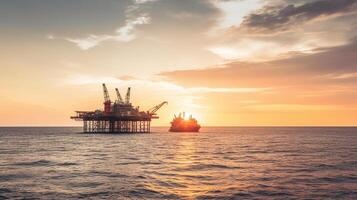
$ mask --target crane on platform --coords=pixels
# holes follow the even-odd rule
[[[169,103],[166,101],[165,101],[161,103],[148,110],[147,113],[152,116],[157,114],[155,113],[164,105]]]
[[[104,101],[105,102],[111,102],[110,99],[110,97],[106,86],[103,82],[102,86],[103,85]]]
[[[120,93],[118,89],[119,88],[115,88],[117,96],[117,103],[122,104],[124,103]]]
[[[103,85],[104,101],[104,112],[107,113],[111,112],[111,102],[110,97],[106,86],[103,82],[102,87]]]
[[[125,100],[125,104],[129,104],[130,102],[130,92],[131,88],[129,87],[128,87]]]

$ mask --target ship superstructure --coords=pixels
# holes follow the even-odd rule
[[[197,120],[190,115],[188,119],[185,119],[185,114],[184,111],[182,115],[180,112],[178,116],[174,115],[174,119],[172,120],[170,129],[168,130],[171,132],[198,132],[201,127],[198,123]]]

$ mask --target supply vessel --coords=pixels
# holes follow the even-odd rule
[[[185,119],[185,114],[184,112],[182,116],[180,112],[178,116],[174,115],[174,118],[172,122],[171,121],[171,126],[169,130],[171,132],[199,132],[199,129],[202,127],[198,124],[197,120],[190,115],[188,119]]]

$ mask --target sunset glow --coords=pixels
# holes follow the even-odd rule
[[[0,23],[3,48],[0,49],[0,66],[2,70],[0,77],[1,92],[0,105],[0,126],[15,125],[81,125],[69,119],[75,110],[89,110],[102,109],[103,97],[100,83],[107,83],[111,97],[115,101],[114,88],[118,87],[123,93],[127,87],[132,87],[132,101],[144,111],[163,101],[169,101],[168,105],[158,112],[160,119],[154,122],[154,126],[167,126],[175,113],[186,111],[191,114],[203,124],[209,126],[232,125],[353,125],[357,123],[356,87],[357,73],[356,1],[326,0],[322,6],[320,0],[304,1],[222,0],[166,1],[160,0],[138,1],[130,0],[101,2],[80,0],[76,1],[33,0],[23,1],[1,1],[0,12]]]
[[[0,199],[42,199],[46,200],[89,199],[181,200],[236,199],[357,199],[357,0],[0,0],[0,183]]]

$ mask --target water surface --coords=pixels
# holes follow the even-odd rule
[[[154,133],[148,134],[99,135],[79,134],[81,128],[0,128],[0,199],[20,199],[24,198],[43,199],[76,199],[81,198],[104,199],[263,199],[357,199],[357,128],[230,128],[204,128],[201,133],[167,133],[167,128],[153,128]]]

